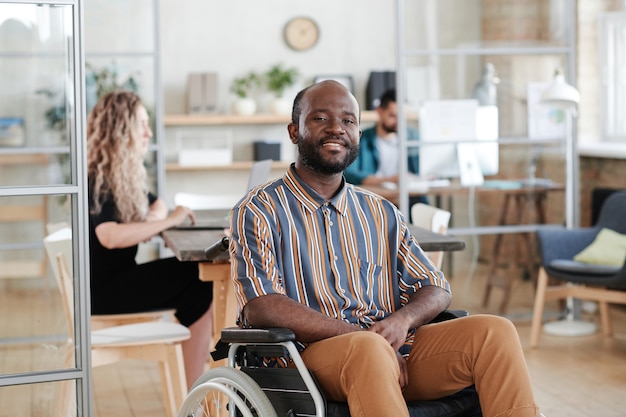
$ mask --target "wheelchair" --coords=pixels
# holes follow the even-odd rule
[[[227,349],[228,365],[208,370],[192,386],[176,417],[240,416],[245,417],[350,417],[347,403],[326,401],[313,377],[308,371],[295,345],[295,334],[289,329],[280,328],[262,329],[243,329],[234,327],[223,329],[219,344]],[[447,397],[436,400],[411,402],[407,405],[410,417],[482,417],[477,393],[473,385]],[[290,357],[296,368],[269,368],[260,366],[261,358]],[[433,322],[437,322],[467,315],[463,310],[448,310],[440,314]]]

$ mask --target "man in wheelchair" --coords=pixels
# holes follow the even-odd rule
[[[360,133],[359,122],[360,112],[356,99],[343,85],[334,81],[324,81],[303,89],[295,98],[288,130],[291,141],[297,146],[297,160],[283,177],[253,190],[231,212],[231,259],[235,290],[241,309],[239,325],[243,327],[286,327],[295,333],[304,362],[330,400],[347,402],[351,416],[409,416],[406,401],[434,399],[450,395],[475,385],[483,416],[527,417],[539,415],[523,353],[516,330],[509,320],[496,316],[476,315],[433,324],[427,324],[451,304],[450,286],[443,274],[432,265],[410,233],[402,215],[392,203],[372,193],[346,183],[342,173],[358,154]]]

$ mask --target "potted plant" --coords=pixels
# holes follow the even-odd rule
[[[242,115],[250,115],[256,113],[256,101],[250,95],[255,87],[259,86],[261,81],[259,76],[253,72],[249,72],[249,73],[241,77],[234,79],[231,85],[231,91],[238,97],[234,103],[233,108],[234,113]]]
[[[269,91],[274,94],[274,99],[270,104],[271,112],[277,114],[289,114],[291,110],[290,101],[283,97],[285,90],[295,84],[296,81],[299,75],[297,68],[284,68],[280,63],[273,66],[264,74],[266,86]]]
[[[138,80],[134,77],[139,77],[139,73],[131,74],[127,76],[124,80],[119,80],[118,66],[114,63],[98,69],[89,63],[86,63],[86,79],[85,83],[86,91],[86,103],[87,113],[89,113],[99,99],[108,93],[119,89],[131,91],[137,93],[139,89],[139,85]]]

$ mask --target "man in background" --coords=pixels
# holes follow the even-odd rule
[[[399,152],[397,128],[398,124],[398,109],[395,89],[389,89],[380,98],[380,103],[376,110],[378,114],[378,120],[375,126],[364,130],[361,137],[359,153],[356,159],[344,172],[347,182],[357,185],[365,185],[380,186],[384,183],[398,183],[399,167]],[[407,166],[410,173],[419,175],[419,162],[418,147],[408,148],[408,155]],[[419,141],[419,131],[408,126],[406,136],[407,141]],[[410,198],[410,205],[420,202],[427,203],[426,197],[421,196]]]

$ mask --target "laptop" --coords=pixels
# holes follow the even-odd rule
[[[175,204],[188,206],[193,210],[196,216],[196,221],[192,226],[190,219],[175,228],[182,230],[194,229],[215,230],[220,230],[229,227],[229,221],[228,217],[233,206],[246,194],[255,187],[266,183],[269,179],[273,160],[268,159],[254,162],[250,171],[245,192],[241,194],[219,195],[207,195],[184,193],[177,193],[175,197]]]

